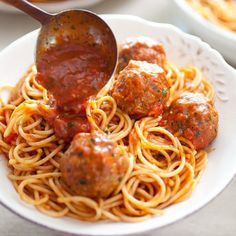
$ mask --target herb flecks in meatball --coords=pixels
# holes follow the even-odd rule
[[[127,153],[120,149],[117,144],[108,139],[105,135],[94,133],[80,133],[75,136],[64,156],[60,161],[60,167],[62,174],[62,179],[65,184],[72,193],[82,196],[97,198],[107,197],[117,188],[126,172],[128,168],[129,164]]]
[[[166,54],[163,46],[155,41],[149,38],[145,37],[138,37],[133,39],[129,39],[123,43],[120,47],[119,58],[118,62],[117,73],[124,69],[128,64],[130,60],[133,60],[146,61],[150,63],[157,64],[162,67],[166,59]]]
[[[167,81],[165,73],[162,68],[155,64],[151,64],[143,61],[137,61],[131,60],[126,68],[120,72],[114,83],[111,93],[112,96],[116,101],[119,108],[127,113],[133,118],[138,119],[150,115],[158,116],[158,115],[162,114],[164,108],[169,97],[169,85]]]
[[[167,128],[173,133],[178,132],[186,138],[190,140],[193,144],[196,149],[202,149],[208,146],[215,138],[217,134],[218,124],[218,113],[210,102],[202,94],[196,93],[184,92],[180,97],[173,101],[166,116],[167,120]]]

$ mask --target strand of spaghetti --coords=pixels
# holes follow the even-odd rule
[[[53,211],[47,210],[43,207],[39,206],[37,206],[37,209],[43,213],[47,215],[52,217],[59,218],[67,215],[69,211],[69,209],[67,207],[62,210]]]
[[[80,211],[77,210],[73,205],[72,207],[72,203],[74,202],[63,202],[70,210],[72,212],[78,216],[82,218],[79,219],[83,219],[92,217],[94,217],[90,215],[92,214],[88,212],[89,213],[83,212],[81,211],[82,209],[80,205]],[[53,179],[50,179],[49,181],[49,185],[51,186],[53,190],[57,195],[58,196],[63,198],[66,195],[68,197],[72,196],[64,191],[62,192],[60,191],[61,187],[57,180],[54,180],[58,183],[54,184]],[[77,204],[77,205],[81,203],[79,202],[75,203]],[[60,186],[60,189],[57,187]]]
[[[126,173],[118,186],[113,195],[114,195],[118,194],[121,190],[123,186],[124,186],[128,179],[134,167],[134,157],[131,153],[129,156],[129,166],[126,172]]]
[[[34,175],[18,176],[17,176],[10,174],[7,176],[12,180],[20,180],[24,181],[22,180],[33,179],[39,179],[43,178],[56,177],[60,177],[61,175],[61,173],[57,173],[51,172],[53,173],[47,173]]]
[[[180,69],[182,70],[179,70],[185,74],[184,78],[188,78],[189,73],[194,73],[194,76],[190,76],[190,78],[194,78],[190,81],[192,82],[186,86],[183,90],[184,91],[189,91],[191,92],[197,90],[197,89],[199,86],[202,80],[202,74],[198,68],[192,66],[189,66],[185,67]]]
[[[53,129],[51,128],[49,129],[45,128],[45,130],[38,130],[33,128],[33,133],[38,134],[42,136],[43,135],[50,135],[54,133]],[[25,131],[25,126],[24,129]]]
[[[109,204],[108,206],[108,204],[104,205],[102,209],[110,209],[118,206],[123,205],[124,201],[121,197],[121,200],[114,201],[114,202]]]
[[[41,156],[42,152],[42,150],[41,149],[37,150],[37,154],[35,155],[30,156],[28,157],[24,156],[23,158],[20,157],[19,152],[21,148],[21,147],[26,145],[27,144],[23,143],[18,145],[14,148],[13,155],[14,159],[12,158],[10,162],[9,160],[9,164],[13,163],[13,161],[17,161],[21,163],[23,163],[27,165],[29,165],[39,160]]]
[[[37,191],[40,192],[50,195],[54,193],[45,186],[43,186],[35,184],[28,184],[31,189],[32,187],[32,189]]]
[[[115,215],[119,216],[121,220],[128,222],[139,222],[144,221],[150,218],[151,216],[151,214],[150,214],[143,216],[137,217],[133,216],[129,216],[122,213],[123,212],[117,209],[119,208],[113,208],[112,210]]]
[[[143,174],[147,175],[153,179],[160,187],[160,193],[157,193],[150,201],[144,202],[137,200],[134,196],[129,194],[129,190],[126,185],[122,188],[122,192],[124,195],[126,199],[127,199],[137,207],[140,209],[144,209],[147,207],[154,207],[158,205],[161,202],[165,195],[165,185],[163,181],[157,174],[149,172],[143,173],[143,171],[134,171],[136,172],[132,173],[132,176],[137,175],[143,175]]]
[[[116,133],[114,132],[116,131],[112,131],[115,133],[112,133],[109,135],[107,136],[109,137],[113,140],[116,141],[120,140],[124,138],[130,133],[132,129],[133,123],[129,116],[127,114],[123,113],[123,117],[125,120],[123,129],[119,130],[120,131]],[[122,117],[118,114],[120,114],[120,110],[118,108],[117,111],[116,115]]]
[[[22,199],[28,203],[32,205],[36,205],[34,206],[40,205],[48,201],[50,196],[46,195],[39,200],[35,200],[30,197],[24,192],[24,188],[31,183],[38,183],[42,182],[36,179],[31,179],[29,178],[24,180],[19,184],[18,189],[18,191],[21,198]]]
[[[102,212],[97,203],[93,200],[85,197],[77,196],[72,196],[68,197],[60,197],[58,198],[58,202],[62,203],[73,202],[78,203],[76,202],[81,202],[88,206],[96,212],[97,213],[93,216],[89,217],[91,221],[95,221],[99,219],[101,217],[102,213]]]
[[[138,153],[140,160],[141,158],[141,162],[145,162],[146,160],[150,163],[151,163],[155,166],[161,171],[163,171],[168,168],[171,164],[172,159],[170,155],[165,155],[163,156],[165,160],[163,160],[163,158],[160,160],[158,160],[159,155],[157,156],[153,156],[151,152],[151,149],[148,149],[142,148],[142,150],[138,150]],[[143,156],[143,157],[141,156],[142,154]]]
[[[118,125],[114,125],[110,127],[109,128],[110,135],[113,135],[111,134],[116,135],[119,131],[123,130],[122,129],[125,125],[125,121],[124,116],[121,112],[117,112],[116,115],[119,119],[119,121]]]
[[[181,160],[179,165],[176,169],[171,171],[172,168],[170,166],[168,170],[166,170],[166,171],[159,168],[155,165],[154,165],[145,159],[142,154],[140,149],[139,148],[138,155],[139,159],[143,164],[148,166],[154,171],[158,173],[158,175],[164,178],[168,178],[173,176],[176,175],[181,172],[184,167],[186,162],[185,155],[183,151],[181,144],[179,147],[181,152],[180,151],[180,156]]]
[[[174,99],[177,94],[176,95],[176,91],[178,91],[178,87],[180,87],[179,90],[181,90],[183,86],[183,83],[180,82],[183,81],[183,74],[179,71],[177,67],[173,65],[168,62],[167,62],[165,66],[165,70],[167,70],[167,74],[166,77],[169,83],[170,87],[170,94],[168,102],[167,101],[167,106],[169,106]]]
[[[36,127],[41,123],[43,119],[41,117],[34,122],[24,127],[23,128],[24,131],[28,131],[31,130]]]
[[[57,138],[55,135],[53,135],[43,140],[36,142],[28,142],[28,144],[34,147],[34,146],[41,147],[45,147],[46,145],[50,145],[50,143],[58,139]]]
[[[162,209],[171,204],[174,202],[184,194],[187,192],[188,192],[189,188],[191,188],[191,186],[195,180],[194,179],[194,171],[190,164],[188,163],[186,163],[185,168],[187,168],[189,172],[189,180],[191,181],[186,181],[186,184],[183,186],[181,186],[181,189],[179,187],[179,191],[175,193],[176,194],[172,196],[169,200],[164,203],[163,203],[158,207],[161,209]],[[179,184],[181,185],[181,183]]]
[[[34,158],[28,157],[30,158],[20,158],[19,154],[18,156],[18,150],[22,147],[19,145],[15,148],[14,153],[14,155],[17,161],[28,165],[31,164],[32,167],[34,167],[42,165],[47,162],[55,156],[58,152],[62,150],[64,146],[62,145],[60,145],[55,149],[48,155],[43,158],[40,158],[42,154],[42,150],[41,149],[37,149],[38,154]],[[12,159],[10,163],[10,160],[9,163],[10,165],[12,163]]]
[[[104,102],[109,103],[113,104],[112,105],[112,108],[107,118],[107,124],[109,123],[114,116],[116,112],[117,108],[116,102],[115,102],[114,98],[113,98],[110,96],[104,96],[100,98],[97,101],[97,107],[99,107],[100,108]]]
[[[9,136],[13,128],[16,132],[17,128],[16,129],[18,122],[20,122],[21,121],[23,116],[25,112],[25,109],[28,109],[28,115],[31,107],[31,110],[35,110],[34,107],[38,105],[34,104],[26,103],[28,102],[24,102],[22,103],[14,109],[13,113],[11,114],[10,121],[8,124],[6,129],[4,133],[4,137],[5,137]]]
[[[142,127],[139,128],[136,122],[135,124],[135,128],[138,135],[141,141],[141,145],[154,150],[158,151],[164,155],[167,155],[165,151],[168,150],[168,151],[172,151],[178,153],[179,151],[176,147],[169,145],[160,145],[154,144],[150,142],[146,139],[146,136],[145,138],[141,129]],[[163,154],[164,153],[166,154]]]
[[[113,221],[117,222],[121,221],[120,217],[117,216],[108,211],[102,209],[102,216],[106,216],[104,217]]]

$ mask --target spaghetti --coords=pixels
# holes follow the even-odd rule
[[[46,106],[48,99],[47,90],[35,81],[36,69],[33,65],[22,80],[11,91],[9,102],[1,100],[0,117],[0,151],[7,157],[10,170],[9,177],[22,200],[34,206],[40,211],[50,216],[57,217],[67,216],[87,221],[94,221],[103,220],[136,222],[145,220],[155,214],[163,214],[163,209],[188,197],[194,189],[207,163],[207,152],[203,150],[196,151],[191,142],[178,133],[173,134],[161,126],[161,117],[145,117],[136,121],[132,120],[129,116],[118,108],[115,99],[108,94],[114,80],[109,81],[107,85],[97,94],[96,98],[91,98],[86,108],[86,115],[92,128],[101,132],[117,143],[123,149],[129,153],[129,167],[119,185],[112,195],[105,199],[93,199],[86,197],[73,195],[64,188],[61,179],[61,174],[58,161],[64,154],[67,148],[67,144],[57,138],[52,128],[40,113],[40,107]],[[167,62],[165,66],[168,82],[171,86],[168,104],[170,105],[174,98],[185,91],[203,93],[212,102],[214,95],[214,91],[211,85],[196,67],[190,66],[179,68]]]
[[[211,1],[213,0],[188,0],[188,2],[191,6],[194,9],[201,15],[208,20],[213,23],[233,32],[236,32],[236,2],[233,0],[217,0]]]

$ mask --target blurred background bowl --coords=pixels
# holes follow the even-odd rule
[[[236,33],[227,30],[210,22],[203,17],[197,12],[188,4],[186,0],[174,0],[176,5],[180,12],[179,17],[182,19],[179,19],[184,28],[189,32],[197,35],[207,42],[213,47],[219,51],[224,56],[226,60],[232,64],[236,65]]]
[[[104,0],[32,0],[31,2],[43,9],[49,12],[56,12],[72,8],[86,8],[96,4]],[[2,3],[0,3],[0,11],[15,13],[19,13],[21,12],[15,9],[16,8],[11,7],[6,4]]]

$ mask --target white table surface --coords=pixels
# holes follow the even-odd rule
[[[196,236],[200,235],[207,236],[213,235],[218,236],[222,235],[229,236],[236,236],[236,177],[223,192],[214,200],[205,207],[194,214],[174,224],[157,230],[143,235],[147,236],[162,235],[168,236],[171,235],[179,235],[183,236],[187,235]],[[172,0],[106,0],[106,1],[95,6],[89,9],[99,14],[105,13],[130,14],[140,16],[146,19],[159,22],[166,22],[179,25],[178,21],[176,18],[176,10],[174,7]],[[20,218],[1,206],[0,207],[0,236],[65,236],[65,234],[52,231],[28,222]],[[19,37],[39,27],[39,24],[30,18],[24,15],[11,14],[7,14],[0,12],[0,50],[2,49]]]

